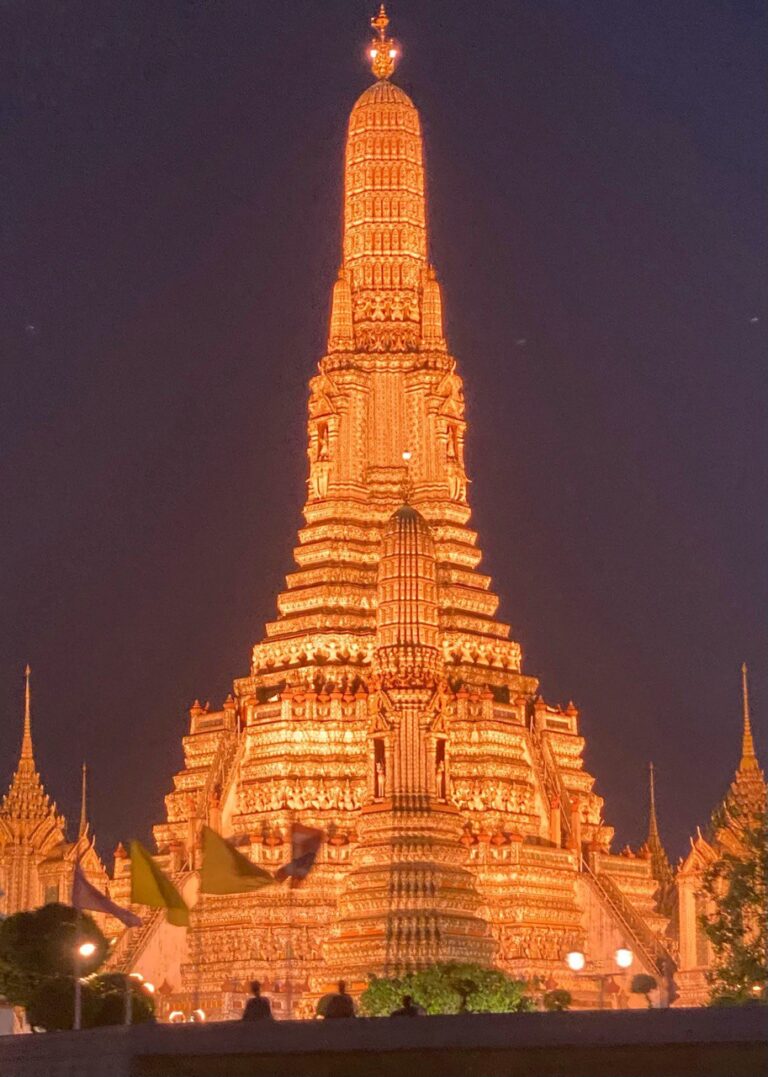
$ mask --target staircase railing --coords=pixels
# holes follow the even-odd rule
[[[157,931],[164,919],[165,908],[154,908],[144,917],[140,927],[127,929],[119,941],[111,956],[110,963],[113,969],[118,972],[129,973],[132,969],[135,962]],[[189,870],[185,870],[172,876],[174,884],[181,890],[184,884],[194,873]]]
[[[595,873],[584,859],[582,863],[583,873],[606,907],[621,924],[638,955],[649,970],[662,980],[676,969],[676,964],[670,952],[644,922],[613,880],[605,873]]]
[[[570,796],[550,747],[541,733],[532,727],[530,731],[531,754],[534,768],[542,788],[550,803],[557,797],[560,804],[561,827],[564,833],[570,835],[572,829]]]
[[[206,818],[209,799],[213,790],[218,786],[223,799],[236,773],[245,745],[245,735],[231,732],[222,737],[209,767],[205,783],[199,792],[197,802],[198,818]],[[126,930],[118,942],[112,954],[110,963],[116,971],[130,972],[136,960],[155,934],[163,920],[165,909],[151,909],[140,927]],[[188,866],[172,877],[176,886],[181,887],[193,873]]]
[[[234,730],[227,730],[221,738],[208,769],[208,773],[204,784],[198,792],[197,807],[197,818],[206,818],[209,800],[212,793],[217,786],[223,791],[232,771],[232,764],[236,755],[240,752],[245,742],[245,737],[244,733],[239,736]]]

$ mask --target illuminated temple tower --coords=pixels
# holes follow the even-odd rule
[[[315,869],[301,888],[274,887],[251,895],[201,898],[186,933],[151,914],[140,931],[117,945],[115,964],[140,970],[164,988],[168,1003],[186,1012],[194,1003],[213,1017],[241,1004],[243,984],[254,975],[263,980],[279,1012],[306,1013],[336,974],[360,985],[369,972],[393,972],[439,960],[470,960],[567,983],[564,955],[576,946],[598,967],[624,942],[636,952],[635,970],[659,971],[666,918],[656,911],[650,859],[610,854],[612,833],[583,762],[577,709],[547,705],[535,677],[522,672],[520,647],[496,615],[498,603],[468,520],[463,383],[444,336],[440,283],[429,260],[423,147],[419,113],[410,98],[390,81],[398,55],[383,8],[375,20],[370,55],[375,81],[356,101],[349,119],[345,158],[342,262],[333,288],[327,349],[310,384],[308,416],[308,493],[292,570],[264,639],[254,645],[251,667],[218,712],[195,704],[184,744],[185,765],[166,800],[168,820],[155,828],[159,862],[173,872],[187,895],[195,901],[200,827],[205,821],[231,839],[257,863],[271,869],[286,861],[292,820],[321,828],[327,836]],[[113,897],[128,896],[127,861],[118,857]]]
[[[25,671],[25,692],[23,726],[19,759],[8,790],[0,803],[0,917],[52,902],[69,902],[75,864],[79,861],[86,876],[95,885],[104,889],[109,879],[97,853],[87,818],[84,767],[80,822],[75,841],[68,841],[66,821],[46,792],[35,762],[32,732],[31,697],[31,671],[28,665]]]

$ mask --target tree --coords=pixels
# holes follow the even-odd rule
[[[630,988],[631,993],[643,995],[649,1008],[652,1008],[653,1004],[650,996],[650,992],[656,989],[658,985],[656,979],[652,976],[644,973],[640,973],[633,976]]]
[[[72,976],[75,971],[76,948],[84,942],[91,942],[96,946],[92,957],[80,960],[80,972],[86,975],[98,969],[106,957],[108,946],[106,939],[90,916],[63,904],[51,903],[35,910],[17,913],[0,922],[0,992],[13,1005],[27,1006],[37,988],[46,980]]]
[[[542,1001],[545,1010],[549,1012],[560,1012],[569,1009],[572,1002],[572,995],[568,990],[555,988],[548,990],[543,994]]]
[[[81,983],[82,1028],[91,1028],[125,1023],[125,991],[130,990],[132,995],[131,1016],[133,1024],[152,1020],[154,1016],[154,1004],[150,994],[137,981],[118,973],[110,973],[90,976]],[[74,1021],[74,978],[61,976],[41,980],[31,996],[27,1010],[27,1018],[32,1027],[49,1031],[72,1029]]]
[[[361,997],[361,1008],[368,1016],[384,1016],[401,1006],[403,995],[409,995],[429,1014],[453,1014],[461,1012],[513,1012],[533,1009],[533,1003],[525,994],[526,984],[498,970],[470,964],[441,963],[394,978],[370,977],[368,986]]]
[[[716,1005],[738,1004],[751,1000],[765,1001],[768,988],[768,828],[764,820],[757,825],[745,826],[738,830],[738,841],[721,852],[719,858],[711,864],[704,874],[703,887],[713,911],[701,917],[702,926],[712,946],[714,961],[708,976],[711,991],[710,1002]]]

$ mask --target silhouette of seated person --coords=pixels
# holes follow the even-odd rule
[[[390,1016],[394,1018],[397,1017],[412,1017],[423,1016],[425,1012],[422,1007],[414,1002],[411,995],[406,995],[402,997],[402,1003],[401,1007],[393,1011]]]
[[[252,996],[247,1002],[242,1015],[242,1021],[272,1020],[273,1016],[269,999],[261,995],[261,985],[259,981],[253,980],[250,986]]]
[[[338,991],[331,996],[325,1009],[325,1019],[351,1018],[356,1017],[355,1012],[354,1002],[352,998],[346,991],[346,985],[345,981],[338,981]]]

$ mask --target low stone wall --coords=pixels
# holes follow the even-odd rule
[[[0,1037],[0,1076],[5,1077],[287,1077],[659,1077],[764,1077],[768,1072],[768,1010],[761,1007],[627,1012],[497,1015],[253,1024],[167,1025]]]

